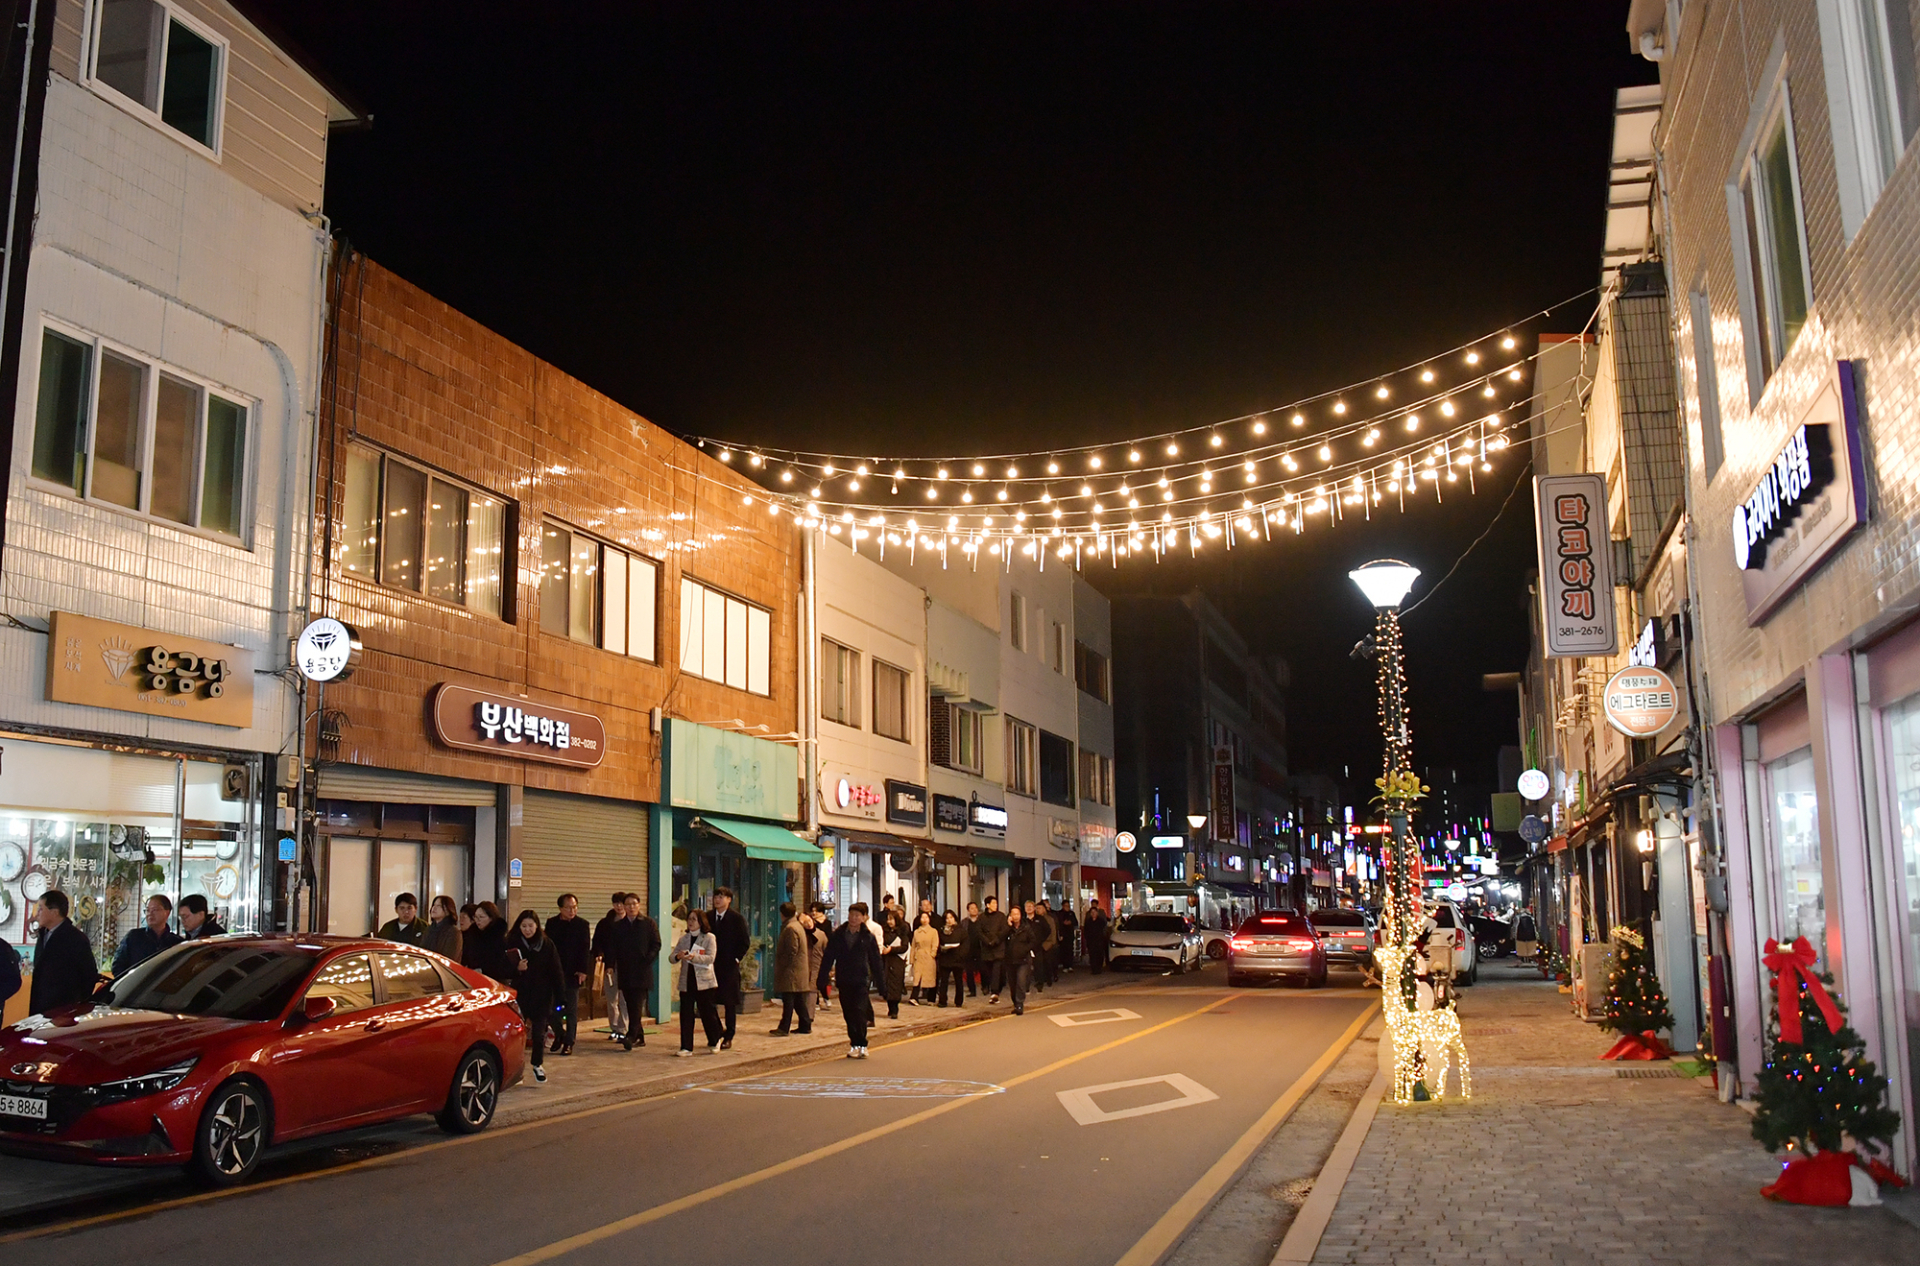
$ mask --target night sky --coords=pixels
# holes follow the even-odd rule
[[[1613,89],[1656,77],[1627,47],[1624,3],[1212,3],[1207,0],[961,3],[392,4],[390,0],[262,0],[263,7],[376,116],[371,131],[333,138],[326,198],[333,225],[378,261],[670,430],[784,447],[931,457],[1117,440],[1271,408],[1414,362],[1491,330],[1579,329],[1592,300],[1541,323],[1514,323],[1597,282]],[[1519,470],[1517,451],[1478,494],[1197,564],[1131,562],[1096,579],[1111,590],[1202,586],[1237,617],[1252,643],[1292,661],[1290,763],[1370,779],[1379,760],[1369,667],[1346,658],[1371,616],[1343,573],[1368,558],[1394,554],[1425,570],[1416,600],[1490,523]],[[1486,541],[1406,624],[1417,760],[1490,781],[1495,747],[1514,741],[1514,700],[1481,691],[1481,673],[1520,668],[1527,650],[1523,592],[1534,551],[1525,488]]]

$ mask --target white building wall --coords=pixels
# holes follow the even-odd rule
[[[37,228],[29,276],[4,570],[5,611],[36,627],[57,609],[244,647],[256,655],[254,723],[248,730],[45,701],[46,636],[12,625],[0,631],[0,721],[132,736],[152,742],[274,752],[290,746],[296,712],[292,688],[269,674],[284,664],[296,606],[303,598],[312,424],[323,300],[325,228],[264,197],[169,135],[56,74],[48,91]],[[237,545],[89,502],[30,478],[42,322],[51,319],[95,334],[253,399],[250,538]]]
[[[1111,679],[1112,647],[1110,601],[1078,575],[1073,582],[1074,627],[1076,640],[1107,659]],[[1113,804],[1104,805],[1091,798],[1081,798],[1080,819],[1082,824],[1081,863],[1111,868],[1119,866],[1112,844],[1117,823]],[[1098,753],[1111,761],[1116,753],[1112,705],[1076,688],[1077,720],[1080,750]]]

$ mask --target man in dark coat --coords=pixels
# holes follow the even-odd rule
[[[172,911],[172,902],[166,895],[154,895],[146,901],[146,926],[132,930],[122,940],[113,960],[112,969],[115,978],[119,979],[135,966],[165,949],[180,943],[182,938],[168,927]]]
[[[1080,924],[1070,901],[1064,901],[1056,916],[1059,940],[1058,961],[1062,971],[1072,971],[1077,959],[1076,933]]]
[[[1034,904],[1029,914],[1034,927],[1034,931],[1040,942],[1033,965],[1033,971],[1036,988],[1041,991],[1055,982],[1057,959],[1058,929],[1054,916],[1044,898]]]
[[[710,919],[716,943],[715,970],[718,980],[725,1027],[719,1050],[730,1050],[737,1029],[737,1018],[742,999],[741,963],[750,948],[750,932],[744,917],[732,908],[733,894],[730,888],[718,887],[713,894]]]
[[[1095,975],[1106,971],[1110,942],[1111,927],[1104,910],[1098,902],[1089,908],[1083,931],[1091,970]]]
[[[1043,929],[1039,918],[1028,920],[1022,918],[1022,911],[1017,907],[1009,913],[1009,927],[1004,960],[1008,988],[1014,1015],[1022,1015],[1036,959],[1043,953]]]
[[[618,989],[615,961],[611,955],[609,936],[610,928],[624,918],[626,892],[612,893],[610,910],[594,927],[591,945],[592,956],[604,964],[604,987],[611,1039],[617,1041],[623,1039],[626,1031],[624,1001]]]
[[[417,947],[422,946],[429,926],[426,920],[418,917],[418,904],[416,896],[410,892],[402,892],[394,898],[395,918],[380,926],[374,935],[381,939]]]
[[[546,936],[552,941],[561,963],[563,978],[559,1001],[562,1013],[561,1023],[555,1035],[554,1054],[571,1056],[577,1039],[579,992],[591,975],[593,957],[591,933],[585,920],[578,916],[579,901],[574,894],[567,893],[558,898],[558,915],[548,919],[545,925]]]
[[[982,966],[977,926],[980,916],[979,903],[970,901],[965,905],[965,914],[960,924],[962,943],[961,957],[963,978],[967,997],[976,997],[982,984]]]
[[[624,916],[609,928],[607,940],[625,1009],[627,1025],[624,1041],[627,1051],[637,1044],[644,1046],[644,1023],[647,994],[662,943],[656,924],[642,912],[640,896],[631,893],[626,895]]]
[[[975,926],[978,945],[978,956],[982,964],[983,986],[988,990],[990,1003],[997,1003],[1004,983],[1004,960],[1008,926],[1007,917],[998,910],[997,897],[991,895],[986,898],[984,910]]]
[[[41,1015],[61,1006],[84,1003],[91,997],[99,976],[98,967],[87,936],[68,920],[69,904],[67,896],[58,889],[49,889],[41,896],[37,913],[37,930],[30,996],[30,1011]]]
[[[180,900],[179,919],[184,939],[190,940],[225,935],[227,930],[210,914],[207,899],[203,894],[188,894]]]
[[[866,903],[855,903],[849,908],[847,921],[832,933],[823,954],[817,984],[824,990],[830,976],[841,990],[841,1006],[847,1027],[850,1046],[847,1058],[867,1059],[867,1030],[873,1019],[868,992],[870,982],[878,978],[882,970],[878,942],[866,925],[868,909]]]

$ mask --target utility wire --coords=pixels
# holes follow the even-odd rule
[[[1418,600],[1399,613],[1402,620],[1427,601],[1458,569],[1475,548],[1485,541],[1513,501],[1518,491],[1525,481],[1525,476],[1531,465],[1530,455],[1516,478],[1513,486],[1493,518],[1482,532],[1455,561],[1448,571]]]

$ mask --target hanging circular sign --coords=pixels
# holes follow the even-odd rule
[[[1678,698],[1674,683],[1664,671],[1654,667],[1632,666],[1617,672],[1608,682],[1604,691],[1604,711],[1609,724],[1619,732],[1633,738],[1649,738],[1661,732],[1675,719],[1678,711]]]
[[[1119,832],[1115,839],[1115,849],[1121,853],[1130,853],[1136,850],[1137,844],[1137,837],[1132,832]]]
[[[1516,786],[1517,791],[1524,799],[1536,801],[1546,798],[1551,789],[1550,780],[1544,772],[1538,769],[1528,769],[1519,775]]]
[[[358,633],[351,626],[330,617],[322,617],[312,621],[303,628],[294,646],[294,663],[301,675],[308,680],[321,683],[345,679],[351,675],[359,660],[362,646]]]
[[[1545,820],[1536,815],[1527,815],[1521,819],[1518,832],[1523,841],[1531,845],[1543,842],[1551,835],[1550,827]]]
[[[1454,882],[1444,891],[1447,898],[1456,903],[1466,901],[1468,894],[1468,888],[1462,883]]]

